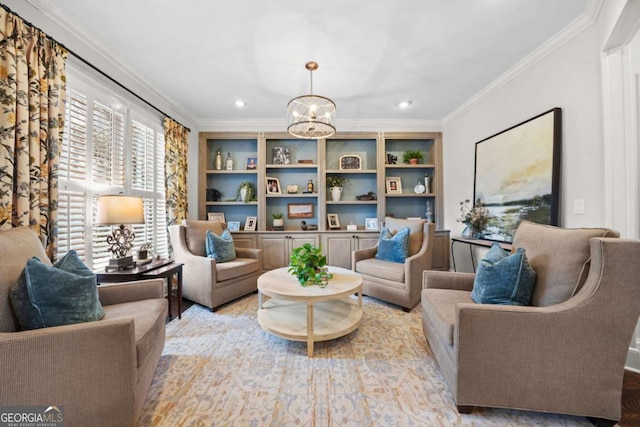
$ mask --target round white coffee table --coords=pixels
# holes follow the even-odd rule
[[[293,275],[287,272],[288,267],[284,267],[265,273],[258,278],[259,306],[258,313],[258,322],[265,331],[286,339],[307,342],[308,356],[312,358],[314,342],[329,340],[343,336],[355,330],[361,322],[362,314],[362,277],[353,271],[338,267],[328,267],[333,276],[327,287],[312,286],[302,287]],[[263,295],[271,298],[263,302]],[[358,293],[357,299],[350,296]]]

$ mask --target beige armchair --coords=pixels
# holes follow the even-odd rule
[[[257,249],[235,247],[237,259],[223,263],[217,263],[215,259],[206,257],[205,245],[206,231],[210,230],[219,236],[223,230],[222,223],[210,221],[186,220],[184,224],[170,226],[169,230],[174,256],[176,262],[184,263],[183,274],[183,296],[188,299],[210,308],[212,312],[216,307],[250,293],[257,291],[257,279],[262,272],[261,251]]]
[[[36,234],[25,227],[0,232],[0,351],[0,365],[4,369],[0,379],[0,405],[63,405],[65,426],[134,426],[139,416],[164,346],[167,302],[163,297],[163,280],[152,280],[99,286],[99,297],[106,316],[98,321],[25,331],[19,331],[19,326],[9,298],[9,290],[17,281],[28,259],[35,256],[47,265],[51,265]]]
[[[404,227],[410,227],[409,248],[409,255],[403,264],[376,259],[377,245],[375,247],[352,252],[352,268],[354,272],[360,273],[363,279],[363,294],[401,306],[406,311],[411,310],[420,300],[420,294],[422,287],[422,272],[431,268],[433,240],[435,225],[424,220],[411,220],[391,218],[385,218],[385,225],[394,235]]]
[[[514,236],[514,248],[523,248],[537,276],[532,298],[532,306],[476,305],[470,298],[474,280],[473,273],[425,272],[422,297],[424,333],[460,412],[468,412],[475,406],[510,408],[586,416],[606,420],[618,420],[620,416],[621,394],[625,361],[630,341],[640,313],[640,241],[617,239],[618,233],[607,229],[566,229],[523,222]]]

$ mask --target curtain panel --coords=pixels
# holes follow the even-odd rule
[[[188,154],[188,142],[189,130],[172,119],[167,117],[164,121],[165,143],[165,178],[167,221],[167,225],[179,224],[187,218],[188,211],[187,178],[188,162],[187,158]]]
[[[66,88],[65,68],[67,53],[66,49],[37,29],[25,23],[20,17],[0,8],[0,134],[0,230],[21,226],[30,227],[47,241],[46,251],[49,257],[54,260],[57,244],[58,168],[64,123]]]

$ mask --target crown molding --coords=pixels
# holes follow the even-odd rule
[[[75,22],[65,21],[49,6],[45,0],[25,0],[26,3],[41,13],[67,35],[71,36],[73,40],[57,40],[78,55],[83,55],[83,52],[90,52],[92,57],[98,57],[100,63],[97,64],[87,58],[83,58],[118,82],[137,94],[153,105],[175,118],[195,124],[197,121],[194,114],[177,101],[160,92],[145,82],[144,78],[125,65],[108,49],[80,30],[80,25],[74,26]],[[143,90],[135,91],[129,87],[131,82]],[[129,84],[122,82],[123,75]],[[70,47],[78,45],[79,49],[74,48]],[[36,26],[41,25],[32,21]]]
[[[344,119],[336,121],[336,127],[339,132],[353,132],[357,131],[374,132],[378,132],[382,131],[389,132],[395,131],[420,132],[428,131],[435,132],[441,132],[443,123],[439,120],[403,120],[381,119]],[[235,120],[202,119],[197,122],[197,127],[199,132],[214,131],[226,131],[230,132],[239,131],[265,132],[282,131],[286,131],[287,125],[285,118],[281,119]]]
[[[602,4],[604,0],[587,0],[582,14],[568,25],[533,51],[486,86],[470,98],[457,107],[442,119],[442,126],[446,125],[491,95],[499,89],[549,55],[590,26],[595,23],[601,9]]]

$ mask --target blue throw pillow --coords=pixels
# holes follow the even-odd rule
[[[55,266],[48,266],[35,257],[28,260],[24,269],[16,284],[11,288],[10,295],[15,313],[23,330],[37,329],[41,328],[94,321],[102,319],[105,314],[99,301],[95,275],[82,263],[75,253],[65,255]]]
[[[222,263],[236,259],[236,253],[232,235],[229,230],[224,230],[219,236],[209,230],[207,230],[205,242],[206,254],[208,258],[214,258],[217,262]]]
[[[488,304],[515,305],[529,305],[530,300],[537,275],[528,262],[524,249],[518,248],[515,253],[509,255],[498,243],[494,243],[483,260],[479,263],[475,277],[471,298],[477,303]]]
[[[404,263],[408,255],[408,246],[410,230],[409,227],[405,227],[393,235],[386,226],[383,226],[379,240],[378,249],[375,258],[381,260],[400,263]]]

